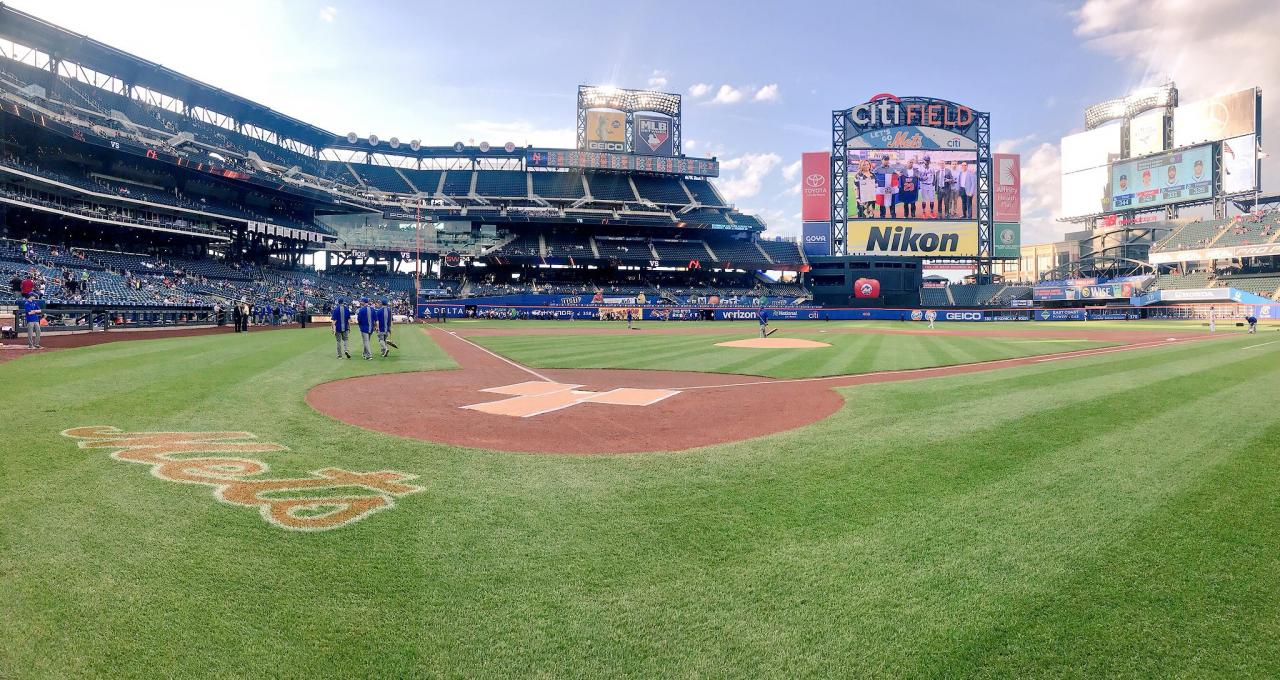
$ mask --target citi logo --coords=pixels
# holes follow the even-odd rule
[[[915,233],[912,227],[895,226],[882,228],[878,227],[870,227],[865,250],[870,252],[883,251],[917,252],[922,253],[956,253],[959,248],[959,233]]]

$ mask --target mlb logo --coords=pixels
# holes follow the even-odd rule
[[[664,145],[669,137],[669,123],[666,121],[652,120],[646,119],[640,121],[640,138],[647,145],[651,151],[656,151]]]

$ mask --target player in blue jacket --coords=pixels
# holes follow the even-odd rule
[[[370,361],[372,357],[372,351],[370,345],[370,341],[371,335],[375,332],[376,322],[376,312],[367,296],[361,299],[361,305],[356,313],[356,317],[361,336],[363,347],[363,358]]]
[[[381,348],[381,356],[385,358],[389,355],[389,351],[388,346],[392,320],[392,313],[387,298],[382,298],[377,303],[375,310],[375,317],[377,337]]]
[[[761,308],[757,313],[757,317],[762,338],[768,337],[768,322],[769,316],[767,310]]]
[[[40,322],[44,313],[37,293],[33,293],[23,305],[24,318],[26,326],[28,349],[42,349],[41,340],[41,329]]]
[[[348,346],[351,310],[342,298],[338,298],[331,314],[332,324],[336,342],[338,359],[351,359]]]

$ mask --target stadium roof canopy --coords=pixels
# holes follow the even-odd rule
[[[57,59],[73,62],[98,72],[115,77],[128,84],[141,86],[181,100],[189,105],[203,107],[316,147],[330,146],[337,138],[335,134],[239,96],[181,74],[168,68],[76,33],[0,3],[0,37],[48,53]]]

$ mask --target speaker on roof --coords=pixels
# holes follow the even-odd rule
[[[513,142],[508,141],[504,146],[504,150],[509,153],[514,152],[515,146]]]
[[[490,144],[486,141],[482,141],[479,145],[480,152],[488,152],[490,148]]]
[[[389,140],[389,144],[392,149],[398,149],[400,145],[400,141],[397,137],[393,137]]]
[[[421,142],[417,139],[413,139],[409,145],[411,150],[415,151],[415,152],[419,151],[421,147]]]
[[[377,146],[379,140],[376,134],[370,134],[368,138],[368,143],[372,146]]]
[[[354,144],[358,141],[358,137],[357,133],[353,132],[349,132],[346,137],[349,144]]]

